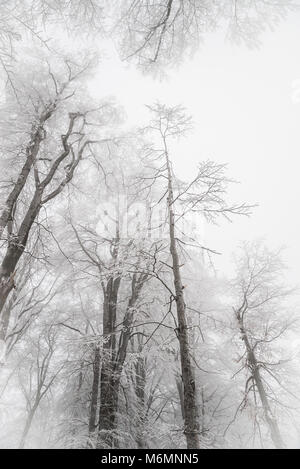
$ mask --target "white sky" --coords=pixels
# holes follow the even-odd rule
[[[115,57],[104,60],[92,85],[93,92],[99,96],[112,95],[125,107],[130,123],[140,125],[148,116],[143,106],[157,100],[170,105],[183,104],[193,116],[195,124],[195,132],[180,144],[175,156],[176,168],[180,177],[192,177],[197,161],[209,158],[221,163],[228,163],[228,176],[240,181],[229,193],[229,199],[260,204],[250,219],[237,217],[233,224],[222,223],[219,227],[209,228],[205,234],[207,246],[223,252],[222,258],[216,259],[218,269],[227,269],[231,253],[240,240],[247,240],[263,236],[270,247],[286,246],[286,260],[289,266],[292,280],[297,283],[300,269],[300,244],[299,240],[300,216],[299,210],[300,190],[300,26],[300,14],[294,14],[274,31],[265,34],[260,49],[250,50],[243,46],[235,46],[225,41],[222,33],[208,35],[196,56],[178,69],[168,74],[168,79],[162,82],[141,74],[133,67],[129,68]]]

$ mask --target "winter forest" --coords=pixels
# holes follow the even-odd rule
[[[297,207],[300,114],[299,11],[296,1],[283,0],[0,0],[0,448],[95,449],[241,449],[300,448],[300,308],[298,284],[300,255],[297,236]]]

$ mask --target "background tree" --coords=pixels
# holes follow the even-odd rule
[[[56,364],[55,369],[53,366],[53,356],[55,352],[55,344],[57,332],[51,325],[46,330],[42,331],[37,340],[34,344],[34,348],[26,358],[26,360],[30,360],[29,372],[30,372],[28,381],[28,375],[25,383],[23,380],[25,378],[19,375],[21,389],[22,389],[26,402],[27,414],[24,427],[19,444],[20,449],[24,448],[27,436],[30,430],[34,418],[38,408],[42,400],[48,393],[65,364]]]
[[[282,394],[280,399],[273,386],[280,387],[282,381],[280,377],[285,367],[289,357],[285,356],[281,344],[282,336],[287,333],[288,329],[293,325],[294,319],[287,305],[289,297],[294,291],[284,285],[283,276],[283,265],[278,253],[270,251],[258,241],[252,244],[245,243],[237,260],[237,268],[236,277],[233,284],[236,297],[236,304],[233,308],[244,349],[240,359],[241,368],[239,372],[245,371],[246,382],[245,387],[245,396],[240,406],[246,406],[249,398],[253,396],[256,412],[255,419],[259,427],[261,418],[265,421],[269,430],[271,439],[275,447],[280,448],[285,447],[275,410],[282,401],[283,394],[289,393],[293,394],[292,390],[282,384]],[[262,412],[258,411],[261,405]]]
[[[296,7],[295,3],[283,0],[266,3],[262,0],[258,0],[251,2],[247,0],[236,0],[212,2],[208,0],[166,0],[158,3],[152,0],[138,0],[133,2],[129,0],[122,3],[121,16],[119,23],[119,33],[122,55],[128,59],[134,59],[138,65],[148,72],[159,67],[165,68],[179,63],[196,50],[201,40],[205,38],[205,34],[218,28],[225,29],[225,35],[236,41],[242,41],[250,46],[257,45],[263,32],[268,28],[278,24],[279,20],[286,16],[289,10]]]

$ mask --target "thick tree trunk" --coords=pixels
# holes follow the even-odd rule
[[[121,278],[109,279],[106,290],[105,295],[103,311],[103,332],[104,340],[103,347],[100,384],[99,428],[98,441],[97,448],[103,448],[107,447],[112,448],[114,445],[114,437],[116,413],[115,412],[116,405],[115,403],[116,395],[113,371],[113,367],[116,351],[116,338],[115,333],[117,302]]]
[[[136,364],[136,388],[135,388],[137,399],[137,419],[138,417],[137,426],[137,433],[136,437],[137,447],[140,449],[147,447],[144,434],[145,432],[145,393],[146,377],[146,373],[145,362],[143,357],[139,357]]]
[[[100,350],[98,346],[96,346],[95,351],[93,369],[93,381],[92,385],[91,404],[90,410],[89,427],[89,434],[93,433],[96,429],[97,412],[98,400],[99,389],[100,367]]]
[[[181,376],[176,376],[175,381],[176,379],[176,387],[177,387],[180,404],[181,415],[184,421],[185,418],[184,409],[184,394],[183,385],[182,381]]]
[[[9,310],[5,311],[3,311],[4,306],[9,295],[11,291],[14,287],[14,275],[16,266],[24,250],[23,248],[16,243],[11,243],[7,250],[4,258],[0,268],[0,313],[1,317],[0,322],[0,340],[5,340],[5,336],[9,319]]]
[[[2,342],[5,343],[6,336],[9,325],[11,313],[11,307],[9,304],[2,310],[2,314],[0,316],[0,341],[4,341]],[[8,344],[5,344],[5,348],[6,350],[6,345]]]
[[[281,449],[285,448],[276,419],[272,413],[269,403],[267,395],[263,383],[260,372],[259,367],[253,348],[252,348],[247,334],[243,324],[243,320],[238,312],[237,317],[238,321],[240,330],[242,335],[242,339],[245,345],[247,352],[247,356],[250,369],[252,373],[252,377],[254,384],[255,384],[259,394],[263,409],[265,418],[270,430],[271,438],[276,448]]]
[[[42,193],[41,189],[37,189],[30,205],[21,225],[17,236],[10,240],[8,247],[0,268],[0,340],[5,340],[6,330],[6,324],[9,318],[4,318],[2,312],[7,299],[14,286],[14,278],[17,265],[25,249],[27,242],[30,230],[40,210]]]
[[[116,393],[115,388],[114,381],[111,375],[111,370],[107,367],[101,372],[101,396],[102,394],[99,416],[99,435],[98,448],[113,448],[115,445],[115,434],[116,412],[117,407],[116,398]]]
[[[118,442],[115,433],[115,429],[119,400],[120,381],[127,353],[128,344],[131,336],[134,311],[134,307],[144,284],[148,276],[143,274],[137,279],[135,274],[132,281],[132,292],[126,310],[123,323],[123,328],[121,332],[117,351],[115,334],[111,332],[110,336],[113,335],[113,340],[107,342],[104,346],[113,348],[110,357],[110,362],[103,366],[101,372],[101,391],[102,399],[100,396],[99,431],[99,440],[98,447],[101,447],[101,439],[108,446],[118,446]],[[107,331],[109,330],[114,331],[115,325],[113,321],[105,322]],[[114,306],[111,316],[115,322],[116,316],[116,309]],[[119,284],[115,288],[114,300],[116,303]],[[108,309],[107,305],[104,310]]]
[[[167,149],[165,148],[167,170],[168,174],[168,202],[169,224],[170,250],[173,266],[173,274],[178,323],[178,337],[180,348],[181,369],[183,385],[184,399],[183,408],[184,406],[184,422],[185,426],[184,431],[186,438],[188,449],[195,449],[200,448],[199,429],[199,421],[194,372],[191,361],[188,331],[186,316],[186,308],[183,293],[183,286],[181,278],[179,259],[176,243],[175,226],[173,186],[172,181],[172,174]]]
[[[121,376],[127,353],[128,346],[132,332],[132,327],[134,315],[134,308],[144,283],[147,277],[142,275],[137,282],[136,276],[133,277],[132,284],[132,291],[131,296],[128,303],[124,317],[123,324],[123,328],[120,335],[117,354],[115,359],[114,368],[115,383],[116,383],[119,390],[119,385]]]

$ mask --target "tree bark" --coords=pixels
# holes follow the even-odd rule
[[[142,449],[147,447],[145,440],[144,434],[145,430],[145,396],[146,374],[145,362],[144,357],[139,356],[136,365],[136,385],[135,389],[137,398],[137,431],[136,440],[138,449]]]
[[[272,412],[269,403],[267,395],[265,389],[261,376],[259,366],[253,348],[252,348],[246,331],[243,322],[243,320],[239,312],[237,314],[237,318],[242,336],[242,339],[245,345],[247,353],[247,357],[250,369],[252,374],[252,378],[257,388],[259,394],[263,409],[265,418],[270,430],[271,438],[274,444],[277,449],[283,449],[285,446],[282,439],[277,421]]]
[[[115,427],[119,401],[119,393],[121,376],[127,353],[128,344],[131,336],[132,331],[131,327],[133,322],[134,308],[144,283],[148,276],[142,274],[138,279],[136,275],[133,275],[131,296],[130,296],[124,317],[123,324],[123,328],[121,332],[117,351],[116,348],[115,334],[113,334],[114,340],[109,344],[113,349],[110,364],[102,365],[101,378],[101,393],[103,397],[100,400],[99,427],[99,440],[98,447],[101,448],[101,441],[104,435],[104,444],[111,447],[119,445],[115,433]],[[109,322],[107,329],[112,331],[113,324]],[[114,320],[116,319],[115,310],[113,310]],[[108,436],[105,438],[105,431]]]
[[[49,107],[40,117],[38,125],[36,129],[32,131],[31,138],[26,150],[26,160],[18,176],[13,188],[9,194],[5,202],[4,207],[0,216],[0,239],[8,223],[12,217],[13,211],[19,196],[23,189],[26,183],[32,167],[36,160],[40,147],[41,143],[45,137],[44,132],[44,125],[51,116],[55,110],[57,104],[52,103]]]
[[[103,334],[104,338],[100,385],[100,396],[99,419],[99,430],[97,448],[103,448],[108,447],[112,448],[114,444],[115,417],[115,410],[116,406],[114,401],[116,397],[113,369],[113,363],[116,351],[116,339],[115,335],[116,315],[118,295],[121,279],[120,277],[109,279],[106,289],[103,310]]]
[[[179,258],[177,250],[175,230],[174,201],[172,174],[166,144],[165,151],[167,169],[168,183],[168,204],[169,226],[170,250],[172,260],[173,276],[175,291],[175,295],[178,323],[178,331],[177,331],[180,348],[181,369],[183,385],[184,400],[183,404],[184,412],[184,431],[186,438],[188,449],[196,449],[200,448],[199,427],[199,421],[194,372],[191,362],[189,340],[186,316],[186,306],[184,301],[183,288],[180,270]]]
[[[98,399],[99,389],[100,367],[100,350],[98,346],[96,346],[95,351],[93,369],[93,381],[92,385],[91,404],[90,410],[89,427],[89,433],[91,434],[95,432],[96,426],[97,413]]]
[[[180,404],[181,415],[184,421],[185,416],[184,411],[184,398],[183,385],[181,376],[176,376],[175,380],[176,382],[176,387],[177,387]]]
[[[25,249],[27,243],[30,230],[40,210],[42,193],[41,189],[37,189],[21,225],[18,234],[9,241],[8,247],[0,268],[0,313],[1,317],[0,322],[0,340],[5,340],[5,326],[4,319],[2,316],[2,311],[8,296],[11,291],[15,286],[14,282],[15,270],[18,263]]]

